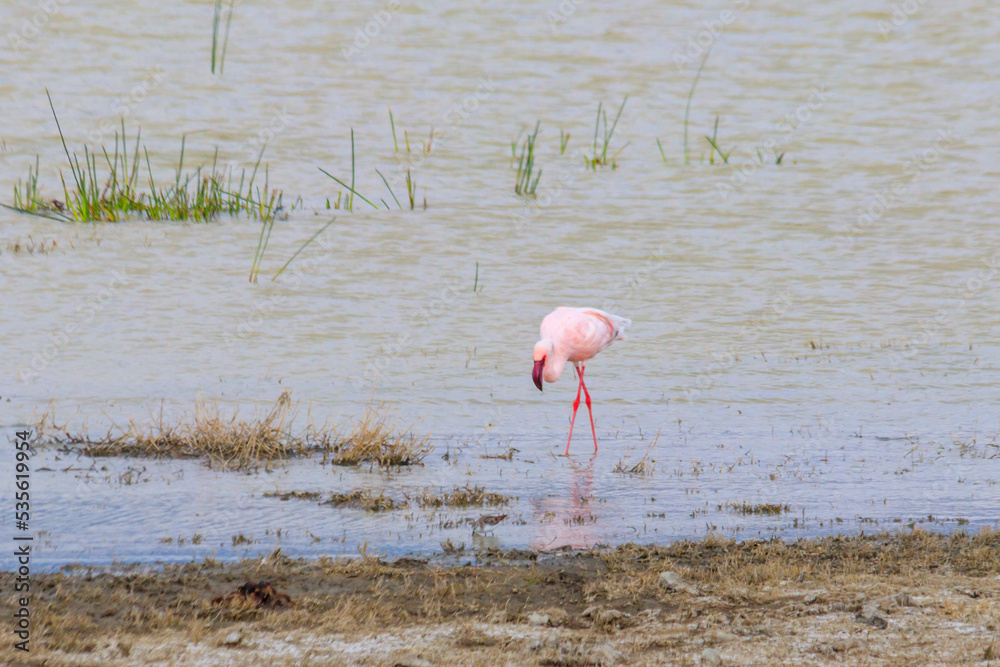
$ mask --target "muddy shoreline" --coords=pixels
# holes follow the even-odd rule
[[[449,567],[416,558],[383,560],[375,556],[345,559],[294,560],[279,554],[231,563],[207,560],[153,569],[146,566],[125,567],[113,573],[76,567],[32,579],[32,651],[26,655],[5,644],[0,655],[10,664],[44,665],[227,664],[489,665],[708,664],[1000,664],[1000,531],[943,535],[917,530],[904,533],[781,541],[733,541],[711,538],[659,547],[630,545],[582,552],[548,553],[487,551]],[[279,605],[230,595],[246,582],[266,582],[283,596]],[[2,572],[3,614],[9,618],[14,604],[11,572]]]

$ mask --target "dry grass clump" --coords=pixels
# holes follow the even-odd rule
[[[656,436],[649,446],[641,459],[635,463],[630,462],[627,458],[621,458],[611,472],[632,475],[649,475],[653,473],[655,469],[655,462],[649,457],[657,443],[661,433],[658,431]]]
[[[382,491],[377,495],[369,490],[357,490],[347,493],[337,492],[330,494],[328,498],[318,504],[323,505],[330,505],[338,507],[350,507],[363,509],[374,512],[402,509],[409,507],[409,503],[405,501],[399,501],[387,496]],[[285,501],[292,499],[312,501],[319,501],[322,497],[322,493],[307,491],[296,491],[284,492],[277,491],[264,493],[263,497],[270,497]]]
[[[777,504],[767,503],[751,504],[744,501],[741,503],[730,502],[725,505],[725,509],[745,515],[754,515],[775,516],[784,513],[790,512],[792,508],[787,504]]]
[[[328,457],[324,457],[324,461],[337,465],[355,465],[363,463],[373,463],[383,467],[392,467],[422,464],[423,459],[432,451],[428,436],[418,436],[408,429],[399,430],[390,420],[389,415],[369,406],[361,419],[356,422],[349,434],[333,447]]]
[[[484,487],[467,485],[463,487],[456,487],[450,492],[438,495],[427,491],[419,497],[400,500],[387,496],[384,491],[376,492],[369,490],[356,490],[349,492],[334,492],[318,504],[339,507],[350,507],[363,509],[374,512],[395,510],[408,508],[411,500],[422,508],[432,508],[451,507],[455,508],[501,506],[511,503],[516,498],[498,493],[488,492]],[[321,499],[320,492],[304,491],[291,491],[287,492],[275,491],[265,493],[263,497],[273,497],[284,501],[292,499],[316,501]]]
[[[265,492],[262,497],[277,498],[282,501],[293,499],[316,501],[320,500],[323,495],[319,492],[298,491],[284,492],[274,491],[276,492]]]
[[[208,458],[212,466],[227,470],[241,470],[256,467],[262,463],[307,453],[311,449],[329,445],[329,437],[311,428],[298,435],[292,431],[293,411],[290,391],[281,394],[272,408],[263,415],[242,421],[236,412],[230,417],[223,416],[218,407],[201,402],[197,403],[192,421],[169,425],[160,417],[150,424],[139,424],[132,420],[122,429],[111,428],[103,437],[94,438],[86,434],[72,434],[50,423],[51,413],[44,416],[36,426],[35,443],[71,448],[93,457],[115,456],[165,458]]]
[[[409,504],[405,501],[397,501],[381,492],[377,495],[370,491],[357,490],[349,493],[332,493],[328,499],[319,504],[341,507],[345,506],[358,508],[373,512],[390,511],[407,508]]]
[[[186,421],[167,423],[161,414],[146,424],[130,420],[125,427],[112,426],[105,435],[96,437],[84,432],[71,434],[65,425],[58,426],[52,412],[45,413],[35,425],[33,445],[62,447],[96,457],[207,458],[212,466],[225,470],[251,470],[267,462],[324,451],[324,461],[348,466],[370,461],[384,467],[419,464],[431,450],[428,436],[418,436],[406,430],[398,430],[390,423],[388,415],[371,406],[348,435],[342,438],[331,428],[310,423],[301,429],[292,428],[297,414],[289,391],[284,391],[266,413],[244,420],[237,412],[229,416],[223,415],[218,406],[201,401],[196,403],[193,416]]]
[[[501,506],[509,504],[517,498],[493,492],[489,492],[482,486],[472,486],[468,484],[464,487],[457,487],[449,493],[438,495],[431,493],[425,493],[416,501],[424,508],[456,507],[460,508],[464,507]]]
[[[29,234],[24,242],[20,238],[12,240],[4,241],[0,244],[0,255],[5,253],[14,255],[23,254],[36,255],[34,254],[44,255],[48,254],[56,250],[58,245],[58,239],[43,239],[37,242]]]

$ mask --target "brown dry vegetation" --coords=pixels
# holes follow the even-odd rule
[[[291,499],[317,501],[322,505],[331,505],[337,507],[353,507],[375,512],[389,510],[404,509],[410,507],[410,499],[395,499],[386,495],[382,490],[378,494],[370,490],[356,490],[349,492],[336,492],[329,494],[326,500],[322,500],[322,493],[314,491],[265,492],[264,496],[286,501]],[[493,492],[488,492],[484,487],[468,485],[464,487],[456,487],[450,492],[439,494],[426,492],[412,499],[415,504],[423,508],[453,507],[457,508],[499,506],[508,504],[516,498]]]
[[[0,242],[0,255],[6,254],[11,255],[46,255],[56,250],[59,244],[59,239],[44,239],[37,241],[29,235],[25,241],[19,238],[12,240],[7,240]],[[72,246],[71,241],[66,244]]]
[[[244,420],[237,413],[225,417],[217,406],[199,400],[190,420],[174,424],[165,422],[162,416],[143,424],[130,420],[125,427],[113,427],[103,436],[93,436],[88,433],[70,433],[65,426],[58,426],[52,413],[44,414],[36,425],[33,446],[51,446],[71,449],[93,457],[112,456],[154,458],[206,458],[213,467],[225,470],[248,470],[277,460],[323,452],[323,462],[349,465],[370,462],[383,466],[418,465],[431,449],[427,437],[417,436],[407,430],[397,430],[387,414],[371,407],[346,436],[340,437],[334,429],[310,424],[298,431],[292,428],[296,412],[289,391],[284,391],[267,413]]]
[[[618,548],[554,556],[527,552],[480,552],[483,565],[443,568],[413,558],[387,562],[371,556],[353,560],[293,561],[278,555],[226,565],[211,561],[113,574],[48,574],[33,580],[33,651],[25,664],[86,664],[407,665],[448,664],[493,665],[699,664],[705,651],[717,651],[724,665],[814,664],[907,665],[997,664],[997,634],[1000,627],[1000,531],[942,536],[917,530],[905,534],[743,543],[714,539],[655,547],[627,545]],[[293,599],[293,605],[274,610],[214,605],[210,601],[247,581],[266,580]],[[886,619],[886,628],[864,623],[858,617],[866,606]],[[12,612],[10,572],[2,575],[4,617]],[[671,570],[681,583],[663,586],[660,574]],[[7,641],[0,655],[14,659]]]
[[[354,465],[362,463],[373,463],[385,467],[400,466],[420,464],[432,449],[427,436],[417,436],[409,429],[397,429],[385,412],[369,407],[361,419],[356,421],[351,431],[336,448],[332,449],[324,461],[338,465]]]
[[[468,484],[464,487],[456,487],[449,493],[436,494],[428,492],[419,497],[418,501],[421,507],[426,508],[452,507],[457,508],[493,506],[502,506],[510,503],[517,498],[494,492],[489,492],[483,487],[478,485],[474,486]]]

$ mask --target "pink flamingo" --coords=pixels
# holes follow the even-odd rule
[[[580,403],[580,392],[583,391],[590,418],[596,454],[597,441],[591,406],[591,398],[584,382],[585,363],[616,340],[622,339],[625,328],[631,324],[631,320],[593,308],[559,307],[543,319],[540,329],[541,339],[535,344],[533,356],[534,364],[532,375],[535,386],[541,391],[543,387],[542,381],[552,383],[558,380],[567,361],[572,362],[579,378],[577,394],[575,399],[565,454],[568,455],[575,417]]]

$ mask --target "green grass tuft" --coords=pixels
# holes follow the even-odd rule
[[[735,149],[731,149],[728,153],[722,151],[717,144],[717,133],[719,121],[719,117],[716,116],[712,137],[705,136],[705,138],[708,142],[713,150],[710,154],[710,163],[714,164],[715,153],[718,153],[724,164],[728,164],[730,156]]]
[[[263,154],[263,149],[248,179],[244,169],[236,180],[233,170],[221,171],[217,166],[218,150],[212,164],[187,172],[183,171],[186,135],[182,136],[180,155],[174,179],[159,187],[154,178],[147,149],[141,144],[141,129],[136,132],[133,146],[129,147],[124,121],[114,135],[114,148],[83,146],[83,156],[70,152],[50,95],[49,102],[71,174],[70,184],[60,172],[63,198],[47,200],[40,195],[38,159],[26,178],[15,186],[13,203],[4,207],[23,213],[70,222],[119,222],[131,219],[210,221],[224,214],[241,215],[271,223],[283,208],[281,191],[269,187],[266,165],[263,184],[256,181]],[[147,188],[140,188],[140,176],[144,161]]]
[[[535,196],[536,190],[543,170],[539,170],[533,177],[535,165],[534,149],[540,127],[540,121],[538,121],[533,132],[527,135],[521,145],[515,188],[515,194],[527,197]]]
[[[596,171],[597,166],[610,166],[614,170],[616,166],[615,158],[628,146],[628,143],[610,156],[608,154],[611,141],[627,100],[626,94],[609,129],[606,111],[603,108],[603,103],[599,103],[595,126],[594,137],[591,156],[585,156],[589,168]]]

